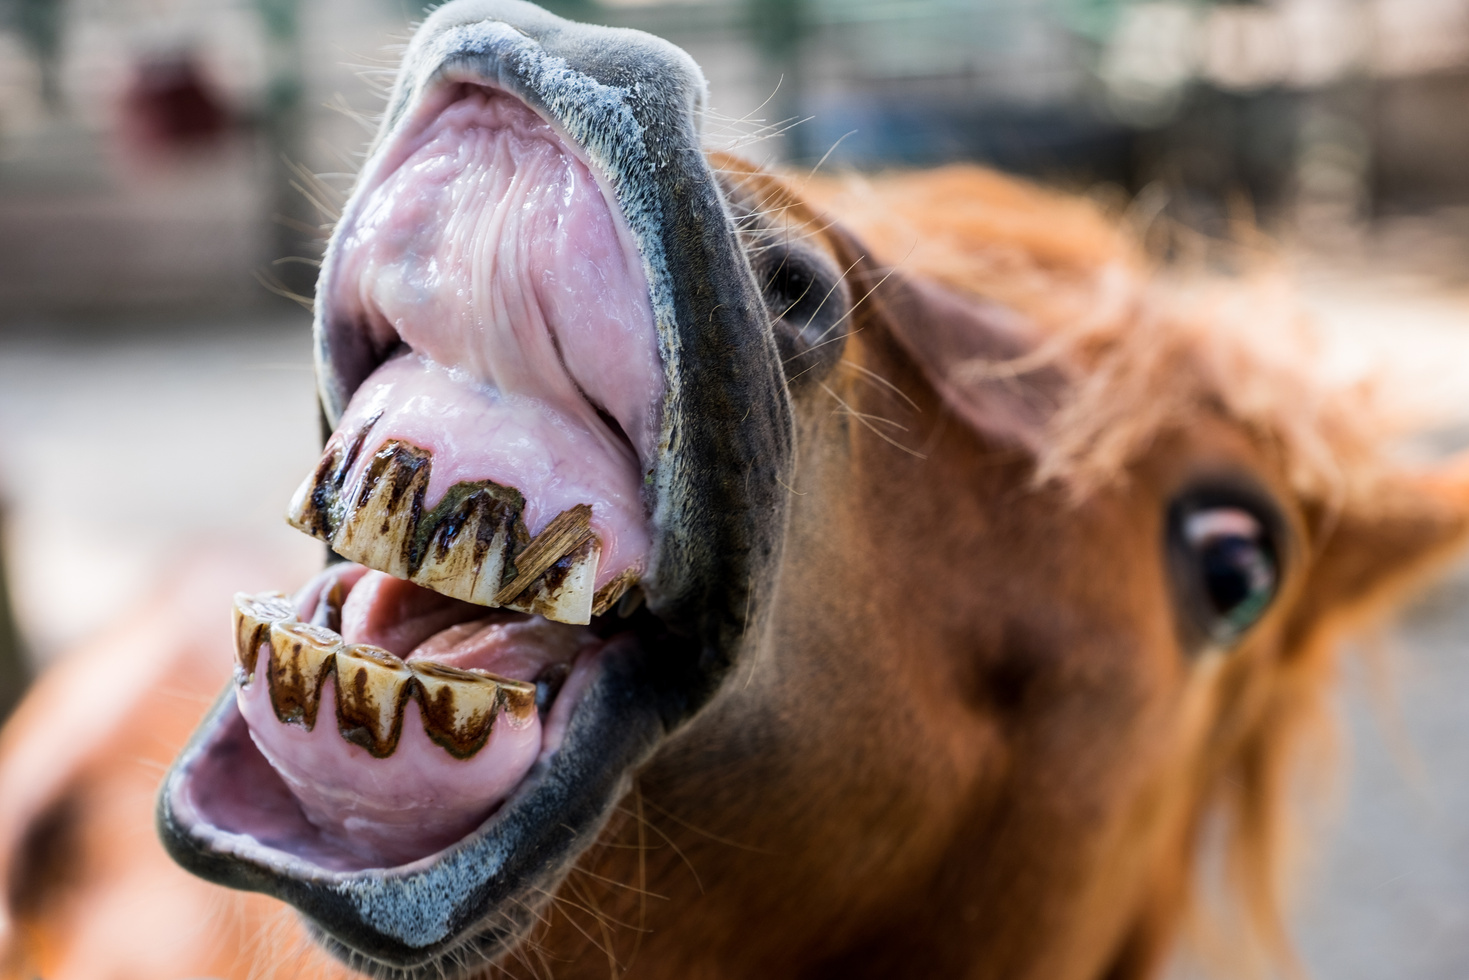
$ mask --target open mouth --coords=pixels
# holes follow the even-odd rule
[[[421,106],[340,240],[327,305],[345,323],[327,357],[354,390],[317,465],[289,505],[288,520],[352,562],[331,566],[294,596],[238,596],[236,603],[236,724],[232,750],[253,758],[250,792],[239,793],[237,759],[218,752],[205,758],[180,801],[213,826],[337,872],[396,867],[441,851],[477,828],[561,742],[568,719],[607,648],[637,643],[642,577],[653,534],[643,488],[656,447],[663,383],[650,297],[636,246],[588,167],[546,121],[513,96],[481,84],[446,84]]]
[[[159,826],[171,853],[191,871],[224,884],[271,893],[298,905],[329,947],[362,968],[447,974],[502,951],[533,922],[536,908],[604,823],[638,767],[708,700],[739,653],[762,572],[775,559],[780,521],[779,473],[789,465],[789,414],[766,315],[713,176],[692,146],[701,79],[682,51],[641,35],[587,45],[584,29],[524,5],[481,1],[441,7],[411,46],[386,125],[332,242],[317,291],[318,376],[331,437],[288,509],[288,519],[341,557],[295,595],[237,596],[235,680],[171,770],[160,796]]]
[[[662,374],[650,295],[636,246],[588,167],[547,123],[516,98],[482,85],[448,84],[419,111],[425,123],[408,131],[384,179],[365,196],[350,229],[341,237],[329,307],[347,327],[328,356],[354,392],[315,474],[303,486],[289,513],[294,525],[329,542],[338,554],[454,597],[485,605],[509,605],[582,625],[615,602],[645,567],[651,539],[642,488],[657,446]]]
[[[260,809],[226,791],[229,773],[202,769],[190,802],[216,825],[336,870],[396,867],[437,852],[473,830],[522,783],[535,761],[558,748],[570,713],[606,646],[629,640],[652,535],[641,487],[656,446],[663,383],[650,297],[637,250],[589,169],[547,122],[516,98],[483,85],[447,84],[421,107],[340,240],[327,304],[347,328],[328,355],[356,388],[318,463],[291,503],[287,519],[355,564],[330,567],[293,599],[241,596],[236,607],[237,707],[253,745],[273,771],[264,780],[293,800],[301,817],[287,834],[261,820]]]

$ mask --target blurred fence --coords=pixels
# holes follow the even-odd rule
[[[1161,181],[1193,222],[1207,226],[1242,196],[1270,220],[1324,236],[1382,213],[1454,205],[1469,199],[1469,0],[1287,0],[1225,3],[1188,0],[560,0],[547,5],[568,16],[654,31],[689,49],[711,79],[710,140],[761,158],[849,167],[910,166],[973,159],[1074,184],[1110,181],[1131,192]],[[370,114],[381,99],[359,71],[391,60],[385,42],[402,38],[423,7],[417,0],[0,0],[0,321],[44,315],[251,305],[267,299],[255,273],[267,268],[296,291],[310,289],[310,266],[271,266],[280,257],[300,253],[325,219],[293,188],[287,161],[350,175],[364,132],[329,103]]]

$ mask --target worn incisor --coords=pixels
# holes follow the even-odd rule
[[[349,490],[351,494],[331,541],[333,549],[344,557],[400,578],[410,578],[414,537],[430,472],[429,453],[395,440],[383,446],[372,458],[359,484]]]
[[[560,622],[583,625],[590,623],[595,603],[595,578],[601,551],[598,539],[592,537],[579,544],[575,550],[562,556],[537,575],[519,595],[503,604],[508,608],[545,617]]]
[[[512,549],[524,546],[519,495],[491,484],[456,486],[434,510],[430,527],[418,551],[418,562],[410,577],[414,583],[448,596],[487,606],[494,605]]]
[[[284,594],[277,592],[268,592],[255,595],[237,593],[234,598],[233,619],[235,642],[235,660],[243,675],[242,682],[248,685],[253,678],[261,646],[270,642],[271,627],[278,622],[293,621],[297,618],[294,606]]]
[[[425,729],[431,739],[457,758],[469,758],[483,748],[501,714],[515,726],[526,724],[535,713],[536,685],[477,670],[464,670],[422,660],[409,664],[382,648],[360,644],[347,645],[338,633],[321,625],[298,621],[290,600],[281,593],[240,594],[234,599],[237,681],[242,687],[251,684],[262,644],[269,651],[265,671],[273,713],[280,722],[315,729],[326,677],[336,674],[336,721],[342,736],[380,758],[392,754],[400,740],[405,706],[410,698],[418,699]]]
[[[412,672],[402,660],[387,650],[366,644],[347,644],[335,652],[337,720],[342,737],[366,749],[375,757],[387,757],[396,749],[403,723],[403,709],[411,693]]]
[[[432,464],[431,452],[399,440],[384,441],[356,482],[347,482],[348,461],[360,453],[363,434],[350,447],[330,446],[316,469],[296,493],[286,518],[293,526],[324,541],[344,558],[404,579],[447,596],[490,607],[504,607],[579,626],[609,609],[637,581],[638,571],[628,568],[598,591],[595,586],[603,545],[591,529],[591,506],[581,503],[555,516],[540,533],[531,538],[523,521],[524,499],[516,489],[484,481],[455,484],[431,510],[424,509]]]
[[[493,676],[484,671],[464,670],[422,661],[410,665],[416,679],[425,730],[431,739],[457,758],[468,758],[480,750],[488,739],[497,717],[503,709],[509,709],[513,723],[520,721],[527,701],[534,710],[535,685]]]
[[[615,606],[622,612],[624,597],[631,597],[630,589],[639,581],[639,570],[631,567],[618,575],[595,593],[591,613],[595,616],[603,615]],[[640,602],[630,602],[628,612],[634,611]]]
[[[336,652],[343,646],[342,638],[335,632],[324,627],[300,622],[276,622],[270,629],[271,656],[267,668],[270,699],[276,716],[281,722],[300,724],[310,731],[316,723],[322,687],[328,672],[334,669]]]

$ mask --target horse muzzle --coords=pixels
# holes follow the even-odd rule
[[[334,431],[288,509],[290,523],[327,543],[338,560],[296,594],[236,597],[236,676],[169,773],[159,797],[158,823],[169,850],[186,869],[227,886],[267,892],[297,906],[327,945],[355,967],[406,976],[453,975],[506,951],[606,820],[640,766],[705,704],[743,653],[780,549],[792,441],[790,408],[769,317],[717,183],[698,145],[704,80],[683,51],[638,32],[575,25],[515,0],[458,0],[435,11],[410,44],[377,140],[329,245],[316,294],[316,363],[323,412]]]

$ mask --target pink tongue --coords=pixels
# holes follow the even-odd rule
[[[340,247],[333,306],[366,324],[380,350],[399,339],[410,348],[382,365],[357,389],[337,431],[346,442],[377,418],[347,485],[353,485],[381,443],[398,438],[433,452],[432,473],[424,504],[431,509],[455,482],[487,480],[518,489],[526,499],[525,523],[533,535],[569,506],[591,504],[593,527],[603,543],[598,588],[629,567],[644,565],[650,544],[641,494],[643,471],[657,450],[657,410],[664,388],[649,294],[637,250],[588,169],[541,118],[513,98],[469,86],[412,141],[405,160],[366,197]]]
[[[380,572],[367,571],[351,589],[342,608],[340,633],[346,642],[368,644],[386,649],[400,657],[407,658],[414,649],[426,640],[452,626],[484,616],[491,610],[436,593]],[[505,675],[496,665],[487,662],[471,665]],[[522,678],[517,679],[533,680],[534,676]]]

